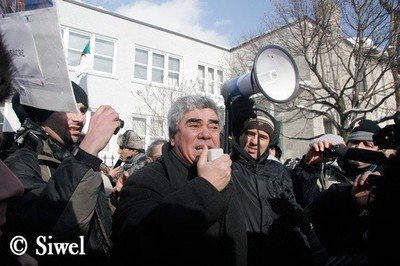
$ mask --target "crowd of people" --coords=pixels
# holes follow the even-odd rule
[[[71,113],[46,110],[21,104],[12,86],[13,66],[0,38],[0,101],[12,97],[13,107],[22,125],[13,135],[12,140],[1,153],[0,170],[0,211],[1,219],[0,252],[2,265],[233,265],[369,265],[368,241],[370,210],[375,201],[368,179],[370,174],[378,175],[382,173],[380,165],[331,156],[325,152],[336,145],[380,152],[380,148],[373,141],[373,137],[381,128],[373,121],[363,120],[353,129],[346,141],[339,136],[328,134],[312,141],[306,154],[290,167],[280,162],[282,151],[278,144],[277,124],[272,116],[246,97],[237,97],[231,106],[234,112],[230,150],[214,160],[207,160],[208,151],[221,147],[223,116],[215,102],[207,96],[191,95],[181,97],[172,103],[167,116],[169,140],[156,140],[145,149],[145,143],[134,130],[125,130],[117,139],[119,160],[113,167],[107,167],[97,155],[121,129],[119,114],[109,105],[100,106],[91,118],[87,131],[82,135],[90,102],[86,93],[78,84],[71,82],[79,112]],[[16,255],[10,244],[16,236],[22,236],[28,243],[26,252]],[[68,243],[68,252],[56,255],[57,246],[53,243]]]

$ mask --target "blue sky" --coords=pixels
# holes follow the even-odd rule
[[[265,14],[273,14],[273,8],[272,0],[82,0],[82,1],[96,6],[100,6],[106,9],[114,12],[166,28],[216,44],[228,47],[235,45],[245,37],[260,33],[263,28],[263,18]]]

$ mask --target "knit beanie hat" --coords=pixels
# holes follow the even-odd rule
[[[370,120],[364,120],[360,121],[358,126],[353,129],[350,134],[347,141],[359,140],[364,141],[373,141],[373,135],[378,132],[381,128],[374,122]]]
[[[256,117],[254,118],[250,118],[244,122],[242,133],[247,130],[250,129],[256,129],[264,131],[271,137],[275,134],[274,133],[275,128],[274,123],[270,118],[266,116],[261,114],[261,112],[256,112]]]
[[[123,147],[140,150],[143,149],[144,149],[144,143],[143,141],[138,134],[137,134],[132,130],[128,130],[118,137],[117,142],[118,145]]]
[[[76,103],[81,103],[86,107],[88,108],[89,106],[88,100],[88,96],[86,92],[84,91],[82,87],[79,86],[79,85],[72,81],[71,83],[72,83],[73,92],[76,100]]]

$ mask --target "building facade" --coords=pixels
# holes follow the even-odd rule
[[[156,138],[168,139],[168,131],[166,123],[166,117],[170,104],[179,96],[192,93],[201,93],[212,97],[224,109],[224,102],[220,92],[221,84],[232,76],[243,74],[251,70],[251,65],[258,48],[268,44],[276,44],[286,48],[284,43],[285,27],[255,38],[231,48],[223,47],[176,32],[117,14],[104,9],[73,0],[57,0],[61,33],[70,79],[81,85],[88,92],[90,109],[87,115],[89,120],[91,115],[102,105],[106,104],[112,106],[126,123],[120,134],[129,129],[134,129],[143,139],[147,146]],[[262,106],[281,121],[291,121],[281,123],[280,145],[283,151],[283,159],[299,157],[307,151],[309,138],[325,133],[338,133],[331,129],[331,120],[321,117],[312,118],[306,116],[293,119],[294,115],[269,102],[264,101]],[[3,131],[14,131],[20,126],[9,102],[2,109]],[[302,84],[318,84],[301,55],[292,54],[298,67]],[[99,155],[110,167],[118,158],[117,136],[113,136],[108,146]],[[92,63],[87,73],[77,76],[76,69],[80,62],[82,52],[86,47],[90,48]],[[246,67],[240,69],[238,65]],[[244,60],[238,63],[237,59]]]

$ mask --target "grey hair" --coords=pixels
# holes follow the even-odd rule
[[[159,145],[162,144],[164,144],[168,142],[167,140],[161,139],[157,139],[153,141],[148,147],[146,151],[146,155],[149,157],[152,157],[154,154],[154,148]]]
[[[216,103],[210,98],[206,96],[198,95],[186,95],[188,96],[183,96],[179,98],[174,102],[172,104],[168,113],[167,119],[168,121],[169,138],[173,137],[178,130],[178,125],[180,121],[186,113],[195,109],[204,109],[208,108],[213,110],[217,114],[220,125],[223,129],[223,121],[221,112]]]

